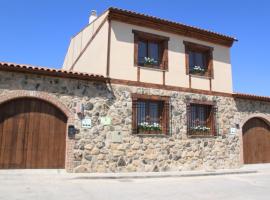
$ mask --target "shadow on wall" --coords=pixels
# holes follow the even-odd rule
[[[115,22],[114,24],[113,22],[112,30],[115,36],[117,41],[122,42],[134,44],[134,34],[132,33],[132,29],[136,29],[136,26],[132,27],[132,25],[127,25],[119,22]],[[187,41],[196,43],[204,45],[201,42],[196,40],[197,39],[189,38],[184,36],[168,33],[164,34],[160,33],[155,33],[153,34],[157,34],[165,36],[170,38],[169,43],[169,51],[171,51],[175,53],[184,54],[185,54],[185,46],[182,41]],[[213,48],[214,46],[214,53],[213,51],[214,61],[215,61],[223,63],[230,64],[230,48],[223,46],[212,45]],[[146,30],[148,29],[141,28],[140,29],[141,31],[152,33]]]
[[[237,111],[245,113],[247,113],[254,114],[259,113],[257,114],[262,113],[270,116],[270,104],[269,102],[257,101],[251,100],[239,99],[235,99],[235,100]]]
[[[40,76],[36,75],[26,74],[7,72],[0,72],[0,94],[5,95],[5,93],[12,91],[18,91],[22,90],[29,91],[39,91],[48,93],[59,98],[62,96],[72,99],[76,99],[80,98],[80,100],[84,99],[86,102],[90,99],[100,98],[101,99],[106,100],[113,104],[115,100],[115,95],[112,89],[104,82],[96,82],[86,81],[71,79],[67,79],[54,77]],[[67,102],[61,102],[65,104]],[[75,102],[74,100],[70,102]]]

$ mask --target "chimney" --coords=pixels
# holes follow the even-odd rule
[[[96,10],[92,10],[89,18],[89,24],[91,24],[97,17],[97,11]]]

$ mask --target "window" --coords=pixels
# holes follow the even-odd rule
[[[194,66],[200,66],[203,71],[205,72],[207,69],[207,64],[206,66],[207,60],[206,62],[207,58],[207,55],[204,53],[203,52],[189,51],[189,72],[192,73],[194,69]]]
[[[184,41],[185,46],[186,58],[186,70],[187,74],[191,74],[195,75],[213,77],[212,55],[212,53],[213,49],[214,48],[188,42]]]
[[[215,136],[216,134],[215,115],[216,110],[214,104],[210,103],[203,103],[205,104],[199,103],[189,103],[187,106],[187,117],[188,125],[187,123],[188,129],[188,135],[193,136]]]
[[[166,70],[168,66],[168,42],[169,38],[162,36],[152,34],[139,31],[135,30],[133,30],[134,36],[134,62],[135,66],[154,68]]]
[[[155,67],[159,68],[160,58],[159,59],[159,54],[160,44],[157,42],[146,40],[139,40],[138,45],[138,64],[141,66],[146,66]],[[149,58],[148,60],[146,59]]]
[[[133,94],[132,96],[133,100],[133,111],[132,109],[133,115],[133,121],[132,123],[133,133],[138,134],[168,134],[169,124],[169,108],[168,97],[149,96],[137,94]]]

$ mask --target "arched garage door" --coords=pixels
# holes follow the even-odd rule
[[[66,126],[67,118],[64,113],[48,102],[32,98],[21,98],[6,102],[0,105],[0,168],[4,169],[13,168],[64,168],[65,160],[65,152]]]
[[[245,164],[262,163],[270,163],[270,126],[263,120],[259,118],[252,118],[245,123],[243,127],[243,144],[244,162]]]

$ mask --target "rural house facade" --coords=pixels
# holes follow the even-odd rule
[[[119,172],[152,171],[207,170],[226,168],[237,168],[244,164],[270,162],[270,97],[233,93],[230,48],[236,39],[225,35],[149,16],[115,8],[110,8],[98,17],[94,11],[87,26],[72,38],[61,70],[1,62],[0,70],[0,168],[63,168],[71,172]]]

